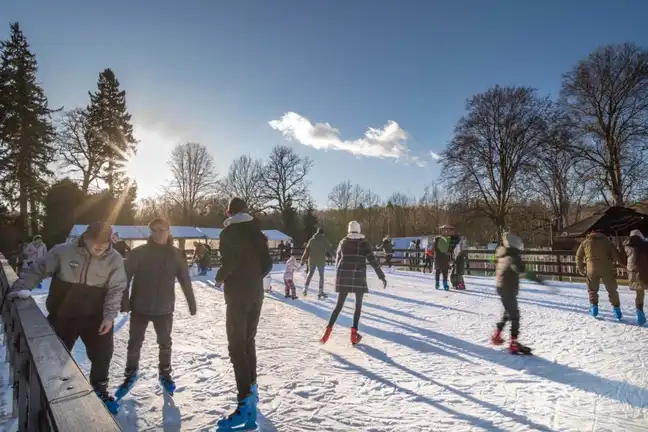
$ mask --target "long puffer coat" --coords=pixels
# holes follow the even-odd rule
[[[370,245],[363,235],[359,234],[351,233],[341,240],[337,249],[336,268],[336,292],[341,293],[364,292],[368,292],[366,274],[367,270],[366,266],[367,262],[373,267],[379,279],[384,281],[385,277],[379,263],[374,254]]]

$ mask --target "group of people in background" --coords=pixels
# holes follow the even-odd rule
[[[34,252],[26,255],[19,277],[9,290],[6,299],[12,301],[29,297],[31,291],[47,278],[51,278],[46,304],[48,319],[58,337],[70,352],[79,337],[84,344],[91,366],[89,380],[96,394],[114,415],[119,411],[120,401],[137,382],[141,349],[149,323],[153,323],[159,349],[158,375],[161,386],[171,396],[176,389],[172,374],[172,335],[176,279],[181,285],[191,316],[198,312],[185,254],[174,246],[168,220],[156,218],[149,223],[150,235],[147,243],[131,250],[119,240],[109,224],[102,222],[91,223],[79,238],[56,246],[46,252],[40,238],[34,238]],[[219,430],[229,430],[240,425],[249,428],[256,426],[257,395],[255,338],[263,301],[263,280],[271,270],[272,262],[267,239],[261,230],[259,221],[248,214],[244,201],[234,197],[230,202],[227,219],[221,235],[221,266],[216,276],[217,286],[224,285],[228,347],[238,390],[236,410],[219,421]],[[130,326],[123,381],[114,393],[109,392],[109,370],[114,351],[113,332],[114,320],[120,312],[130,313]]]

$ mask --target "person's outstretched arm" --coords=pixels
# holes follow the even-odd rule
[[[197,306],[194,292],[189,274],[189,270],[185,259],[181,251],[177,250],[176,253],[176,275],[188,304],[191,315],[195,315],[197,310]]]

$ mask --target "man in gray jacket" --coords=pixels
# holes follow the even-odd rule
[[[125,261],[126,272],[128,280],[123,297],[122,311],[131,312],[128,348],[124,382],[115,394],[118,400],[125,396],[136,382],[141,350],[149,322],[153,323],[159,347],[159,381],[166,391],[172,395],[175,390],[175,384],[172,378],[171,358],[173,315],[175,304],[175,282],[177,278],[185,295],[191,315],[196,315],[196,303],[189,275],[186,259],[181,251],[173,245],[173,239],[170,235],[170,227],[168,222],[161,218],[154,218],[149,225],[151,235],[147,243],[130,251]],[[129,298],[128,287],[133,279],[132,291]]]
[[[85,345],[88,357],[91,362],[90,382],[97,394],[111,412],[116,413],[119,407],[117,402],[108,394],[109,368],[113,353],[113,322],[119,311],[123,292],[126,285],[126,277],[122,258],[119,253],[112,249],[110,240],[112,232],[111,226],[101,222],[95,222],[89,226],[82,236],[75,242],[61,244],[56,246],[23,271],[8,295],[8,299],[19,297],[23,298],[44,279],[52,277],[46,304],[49,313],[48,320],[56,333],[70,351],[79,337]]]
[[[308,259],[309,272],[306,280],[303,295],[307,295],[309,285],[316,269],[317,269],[319,276],[319,287],[318,298],[326,298],[326,294],[324,292],[324,273],[326,261],[326,254],[331,250],[331,245],[324,235],[323,228],[318,228],[317,232],[308,242],[304,251],[301,261],[303,264]]]

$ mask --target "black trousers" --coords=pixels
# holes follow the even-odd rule
[[[438,266],[437,264],[436,268],[435,281],[438,284],[442,275],[443,279],[443,280],[446,284],[448,280],[448,271],[449,269],[447,265],[445,266]]]
[[[237,397],[239,402],[249,395],[251,385],[256,383],[257,377],[257,364],[255,339],[263,303],[263,299],[261,298],[253,302],[228,303],[226,309],[226,326],[230,359],[233,365],[237,388],[238,393]]]
[[[500,321],[496,325],[501,332],[504,328],[507,322],[511,321],[511,331],[510,333],[512,338],[517,338],[519,334],[520,316],[517,298],[517,293],[500,292],[500,297],[504,308],[504,312]]]
[[[328,327],[333,327],[341,311],[348,296],[348,292],[342,292],[338,294],[337,303],[331,315],[329,320]],[[353,328],[358,329],[359,322],[362,308],[362,304],[364,292],[355,292],[355,310],[353,320]]]
[[[109,370],[114,348],[113,337],[113,328],[105,335],[98,335],[99,329],[104,317],[100,315],[78,318],[57,318],[50,313],[48,320],[52,326],[55,332],[69,351],[73,349],[75,343],[80,337],[85,346],[87,354],[91,363],[90,382],[95,391],[106,392],[109,380]]]
[[[132,312],[130,318],[130,328],[127,352],[126,371],[127,375],[137,370],[139,366],[140,354],[149,322],[152,322],[156,333],[159,350],[159,372],[166,374],[171,373],[172,334],[173,320],[173,314],[155,315],[151,315]]]

